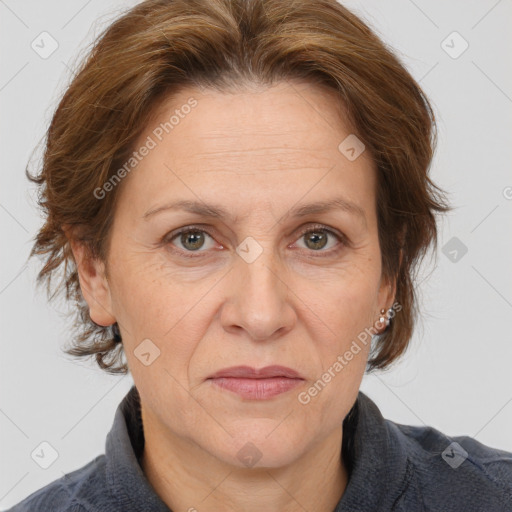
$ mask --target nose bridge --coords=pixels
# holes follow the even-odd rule
[[[283,279],[284,271],[280,267],[280,257],[274,253],[274,248],[270,237],[258,240],[248,236],[237,248],[238,255],[234,279],[234,292],[235,316],[230,319],[231,323],[235,323],[247,330],[252,337],[260,339],[268,338],[275,332],[283,327],[288,327],[292,319],[292,310],[287,298],[288,294],[287,287]]]
[[[240,277],[243,288],[246,292],[244,295],[249,295],[254,299],[260,298],[265,300],[265,305],[271,306],[270,302],[275,302],[274,307],[281,298],[283,284],[279,278],[279,258],[274,252],[274,248],[270,238],[256,240],[254,237],[248,237],[237,247],[237,252],[240,257],[237,265],[241,273]]]

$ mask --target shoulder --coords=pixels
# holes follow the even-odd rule
[[[94,498],[105,492],[105,480],[104,475],[105,455],[100,455],[81,468],[67,474],[34,492],[6,512],[95,512],[101,510],[101,505],[98,509],[96,505],[102,503]]]
[[[442,505],[445,510],[459,510],[461,503],[466,503],[465,510],[489,510],[512,511],[512,453],[485,445],[470,436],[449,436],[432,427],[426,427],[403,425],[386,420],[388,427],[396,436],[405,449],[409,467],[408,487],[403,497],[404,504],[408,501],[407,495],[425,506],[426,511]]]

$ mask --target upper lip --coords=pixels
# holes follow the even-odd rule
[[[295,378],[302,379],[303,377],[296,371],[288,367],[277,365],[271,365],[258,369],[248,366],[235,366],[223,369],[208,377],[209,379],[227,377],[260,379],[276,377]]]

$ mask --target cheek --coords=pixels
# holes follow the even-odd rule
[[[178,367],[181,372],[187,366],[195,347],[203,337],[211,313],[205,310],[207,302],[205,298],[214,286],[219,277],[212,276],[194,281],[190,279],[184,279],[182,273],[170,270],[168,265],[163,264],[154,254],[142,254],[125,259],[118,259],[112,273],[114,314],[125,331],[124,344],[127,357],[133,361],[132,365],[139,365],[133,357],[141,343],[148,339],[155,344],[160,352],[154,366],[163,365],[174,373]]]
[[[366,268],[351,272],[345,272],[320,285],[303,284],[300,296],[308,297],[302,310],[303,321],[317,353],[322,371],[326,371],[339,361],[338,356],[346,356],[341,363],[344,369],[340,370],[339,363],[331,372],[337,376],[343,374],[345,378],[337,378],[338,385],[349,385],[360,374],[364,371],[372,337],[372,329],[377,319],[375,315],[378,290],[378,279],[374,269]]]
[[[338,333],[344,332],[353,333],[354,329],[361,329],[373,323],[379,287],[379,277],[376,270],[369,265],[365,266],[353,264],[339,272],[334,272],[320,280],[302,282],[300,295],[306,298],[305,303],[324,320],[326,324]]]
[[[309,333],[309,337],[315,345],[315,355],[317,360],[315,377],[297,398],[304,410],[317,416],[325,426],[333,427],[348,410],[347,406],[355,399],[365,370],[371,346],[372,333],[371,328],[374,324],[375,298],[377,291],[377,279],[368,277],[374,274],[369,272],[361,274],[357,273],[331,283],[329,287],[324,287],[321,293],[318,288],[314,293],[309,288],[310,308],[304,308],[304,321]]]
[[[117,258],[112,271],[112,286],[114,302],[118,313],[126,316],[125,321],[135,320],[135,323],[151,320],[150,324],[146,323],[147,327],[154,327],[166,319],[168,329],[172,327],[172,320],[179,318],[186,306],[184,299],[184,290],[179,281],[154,255],[148,252],[141,252]],[[187,289],[187,297],[191,293],[192,289]]]

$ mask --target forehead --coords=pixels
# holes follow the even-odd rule
[[[354,135],[334,92],[318,86],[299,82],[284,82],[272,87],[256,86],[250,90],[223,92],[207,89],[187,88],[168,98],[158,105],[138,142],[136,148],[151,138],[153,147],[130,174],[128,178],[135,183],[132,190],[137,190],[137,197],[131,196],[132,206],[145,207],[144,214],[150,206],[157,207],[170,201],[190,200],[229,204],[242,209],[264,204],[265,208],[283,202],[289,207],[295,204],[342,196],[358,205],[364,210],[371,209],[374,200],[375,176],[374,163],[366,151],[352,161],[340,149],[341,143]]]
[[[288,148],[290,153],[297,156],[302,152],[310,157],[322,157],[317,151],[337,148],[340,136],[352,132],[341,103],[330,89],[307,83],[286,81],[272,86],[254,85],[249,89],[234,90],[227,92],[210,89],[187,88],[164,100],[155,109],[151,120],[148,124],[146,132],[155,132],[155,136],[160,139],[159,131],[165,131],[161,135],[178,156],[173,140],[179,137],[179,143],[192,141],[195,145],[195,155],[208,158],[211,154],[229,150],[225,157],[239,158],[237,147],[244,153],[251,152],[252,159],[264,150],[266,160],[273,151],[285,153]],[[196,102],[196,107],[187,108],[191,102]],[[168,121],[172,121],[173,127],[169,126]]]

